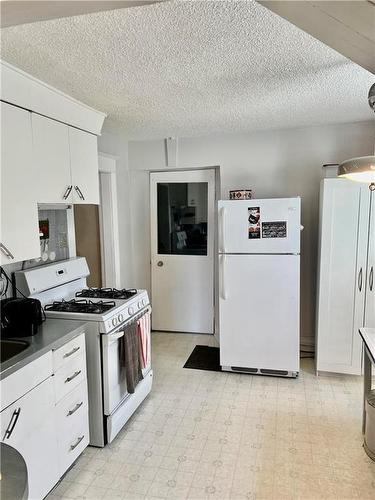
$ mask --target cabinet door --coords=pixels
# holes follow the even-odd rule
[[[367,269],[366,292],[365,317],[364,326],[372,328],[375,328],[375,193],[371,192],[371,209],[369,225],[369,239],[368,258]]]
[[[1,244],[0,261],[1,265],[24,260],[40,257],[40,249],[37,205],[32,188],[35,183],[35,176],[32,161],[32,140],[31,113],[22,109],[1,102]]]
[[[317,370],[360,375],[362,354],[361,342],[358,330],[363,325],[364,313],[369,201],[369,190],[360,184],[340,179],[325,179],[322,184],[321,199],[321,216],[317,320]]]
[[[23,457],[26,463],[28,471],[29,499],[43,499],[59,479],[58,458],[58,450],[55,425],[52,377],[50,377],[7,408],[1,412],[1,441],[15,448]]]
[[[70,127],[69,128],[70,154],[70,161],[73,190],[73,202],[79,204],[99,204],[99,178],[98,163],[97,138],[95,135]]]
[[[69,192],[68,190],[71,185],[69,143],[68,126],[58,122],[33,113],[32,118],[33,142],[36,173],[37,177],[34,183],[35,191],[34,196],[38,203],[61,203],[72,200],[71,195],[67,196]]]

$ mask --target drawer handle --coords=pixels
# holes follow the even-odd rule
[[[72,355],[80,349],[80,346],[73,348],[71,351],[64,354],[63,357],[64,358],[70,357]]]
[[[71,381],[77,377],[81,372],[81,370],[77,371],[72,375],[65,380],[65,383],[67,383]]]
[[[76,443],[70,446],[70,450],[73,451],[80,443],[84,438],[85,437],[83,434],[82,436],[78,438]]]
[[[5,432],[5,436],[3,436],[7,439],[9,439],[15,427],[19,417],[20,416],[21,408],[19,408],[15,410],[14,411],[11,418],[11,419],[7,428]]]
[[[68,412],[67,416],[71,416],[72,415],[83,405],[83,401],[77,404],[76,405],[73,409]]]

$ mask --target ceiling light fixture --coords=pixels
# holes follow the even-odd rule
[[[364,156],[347,160],[340,164],[338,170],[338,176],[346,178],[358,182],[369,183],[370,190],[375,191],[375,156]],[[369,91],[368,98],[369,105],[375,112],[375,84],[373,84]]]

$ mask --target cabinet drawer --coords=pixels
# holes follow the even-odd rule
[[[52,375],[52,356],[50,351],[44,355],[33,361],[1,381],[1,410],[2,410],[21,397],[44,380]]]
[[[70,435],[71,429],[80,426],[82,422],[86,422],[87,418],[88,410],[87,387],[86,379],[82,383],[60,401],[56,407],[56,411],[57,423],[59,431],[59,435],[63,438]]]
[[[71,428],[68,436],[67,436],[59,442],[59,453],[60,473],[62,476],[88,445],[89,441],[89,434],[88,415],[86,415],[85,421],[80,423],[82,425]]]
[[[54,375],[55,401],[58,402],[68,394],[76,387],[86,380],[86,360],[85,356],[79,356],[72,360],[68,363],[64,364]]]
[[[53,367],[55,372],[59,369],[66,364],[71,362],[72,360],[81,356],[85,351],[85,334],[83,333],[70,341],[63,346],[53,352]]]

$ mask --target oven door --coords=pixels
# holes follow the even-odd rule
[[[125,377],[125,370],[122,369],[119,361],[119,341],[124,334],[123,327],[122,325],[119,329],[106,335],[102,335],[103,371],[103,388],[104,410],[104,415],[110,415],[119,403],[128,395]]]
[[[103,377],[103,388],[104,414],[108,416],[112,414],[116,407],[128,396],[125,374],[125,370],[121,368],[119,357],[119,341],[124,334],[124,329],[127,323],[125,323],[109,334],[103,334],[101,337],[102,341]],[[145,309],[144,313],[133,319],[131,321],[138,319],[144,315],[149,313],[149,309]],[[143,375],[151,368],[148,365],[147,370],[143,370]]]

